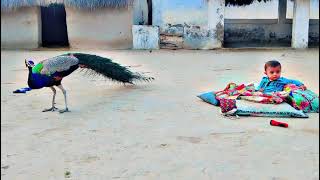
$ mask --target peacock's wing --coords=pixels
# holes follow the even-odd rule
[[[69,70],[71,66],[77,65],[79,62],[79,61],[76,57],[72,56],[62,55],[63,56],[58,56],[44,60],[40,62],[35,66],[32,68],[32,72],[35,73],[39,73],[43,75],[52,75],[55,73],[59,72],[63,72]]]

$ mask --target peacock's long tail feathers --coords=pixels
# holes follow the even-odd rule
[[[93,70],[95,74],[96,73],[112,80],[124,83],[128,83],[133,84],[134,81],[151,81],[155,79],[152,77],[146,77],[138,73],[131,72],[128,68],[120,65],[120,64],[113,62],[110,59],[99,56],[87,54],[79,53],[77,53],[71,54],[78,59],[79,59],[79,64],[85,65],[87,69]]]

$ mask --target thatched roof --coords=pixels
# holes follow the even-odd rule
[[[1,0],[1,11],[9,11],[17,9],[21,7],[43,6],[46,6],[53,3],[61,3],[69,7],[74,7],[80,9],[88,9],[93,10],[99,8],[105,7],[114,8],[118,8],[127,7],[133,3],[133,0]],[[271,0],[226,0],[226,6],[228,5],[239,6],[243,6],[252,4],[255,1],[262,2],[273,1]]]
[[[17,9],[23,7],[44,6],[47,6],[54,3],[59,3],[69,7],[73,7],[81,9],[89,9],[94,10],[94,9],[106,7],[111,8],[118,8],[127,7],[133,3],[133,0],[1,0],[1,11],[9,11]]]
[[[18,8],[23,7],[37,6],[38,4],[39,3],[35,0],[1,0],[1,11],[6,11],[13,10]]]
[[[228,5],[239,6],[243,6],[252,4],[254,1],[262,2],[273,1],[271,0],[226,0],[225,2],[226,6]]]
[[[64,0],[64,2],[65,6],[74,7],[81,9],[94,9],[103,7],[107,7],[118,8],[127,7],[133,3],[133,0]]]

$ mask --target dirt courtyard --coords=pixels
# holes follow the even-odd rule
[[[204,103],[196,97],[200,93],[212,90],[222,90],[228,82],[242,83],[259,82],[263,76],[263,67],[265,60],[278,59],[283,65],[283,77],[300,79],[311,90],[319,93],[319,49],[297,50],[286,49],[244,50],[224,50],[211,51],[165,51],[105,51],[101,50],[73,51],[8,51],[1,51],[1,180],[27,180],[62,179],[85,180],[126,179],[159,179],[168,180],[173,179],[186,180],[205,179],[222,180],[226,179],[263,180],[319,180],[319,114],[310,114],[310,119],[276,118],[290,124],[288,129],[269,126],[270,118],[242,117],[238,119],[231,119],[220,116],[219,108]],[[25,94],[13,94],[12,91],[27,86],[28,72],[24,64],[24,58],[34,58],[35,63],[43,59],[62,54],[67,52],[77,52],[90,53],[108,57],[124,65],[139,65],[131,69],[135,71],[150,72],[146,74],[157,78],[151,83],[139,83],[135,86],[118,84],[99,78],[84,76],[82,72],[77,71],[64,79],[63,84],[67,91],[69,108],[71,112],[62,114],[55,112],[40,112],[51,105],[52,91],[48,88],[30,91]],[[63,108],[64,102],[62,92],[58,89],[56,101],[58,108]]]

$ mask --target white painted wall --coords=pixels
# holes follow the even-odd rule
[[[225,9],[225,19],[278,19],[278,12],[279,0],[275,0],[264,2],[263,1],[259,2],[255,0],[252,4],[244,6],[234,6],[228,5]]]
[[[166,24],[184,24],[193,25],[204,26],[208,24],[208,11],[212,11],[208,7],[208,0],[153,0],[153,24],[159,26],[161,31]],[[279,0],[275,0],[264,2],[259,2],[256,0],[251,4],[246,6],[229,6],[225,7],[224,14],[224,19],[278,19],[278,14]]]
[[[38,48],[41,43],[41,15],[39,7],[27,7],[23,8],[20,8],[14,11],[6,12],[1,12],[1,48],[17,49],[22,48],[32,49],[33,48]]]
[[[160,42],[159,39],[159,27],[155,26],[133,25],[135,26],[132,27],[133,41],[133,48],[136,49],[159,49]]]
[[[69,43],[72,48],[90,48],[113,49],[128,49],[132,48],[132,33],[131,31],[133,23],[133,16],[132,7],[128,8],[119,9],[107,8],[102,8],[91,11],[89,10],[82,10],[66,7],[66,16],[68,33]]]
[[[224,18],[225,4],[225,0],[208,0],[208,29],[213,31],[214,36],[213,37],[209,47],[212,48],[221,48],[223,43],[224,35]]]
[[[292,44],[291,44],[293,48],[307,48],[308,46],[308,40],[309,24],[310,4],[310,0],[296,0],[295,4],[294,2],[293,13],[292,33]]]
[[[319,0],[310,0],[310,19],[319,19]],[[293,17],[293,10],[294,2],[290,0],[287,0],[287,5],[286,18],[288,19],[292,19]]]
[[[209,49],[218,48],[222,46],[223,38],[224,14],[224,0],[153,0],[153,24],[160,27],[160,34],[167,34],[167,32],[174,29],[180,32],[180,27],[182,28],[183,42],[183,48],[190,49]],[[170,30],[170,25],[181,25],[178,27],[176,27]]]

